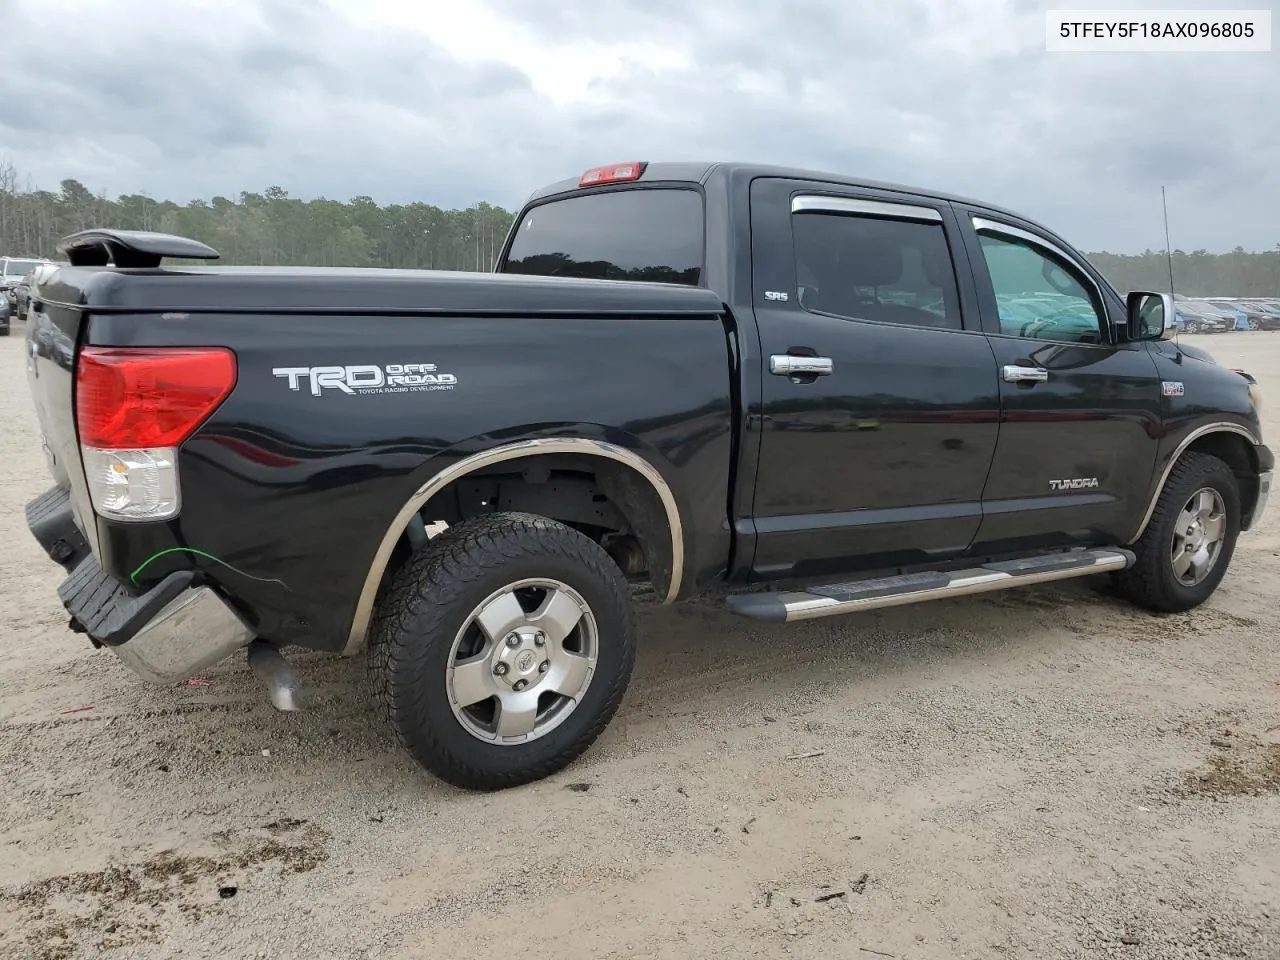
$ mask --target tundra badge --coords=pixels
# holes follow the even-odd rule
[[[1097,478],[1088,478],[1060,479],[1053,479],[1049,481],[1050,489],[1055,491],[1081,489],[1094,488],[1098,487],[1099,483]]]

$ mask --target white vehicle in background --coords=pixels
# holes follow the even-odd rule
[[[13,291],[20,281],[38,267],[52,261],[42,258],[28,258],[0,257],[0,293],[12,307],[14,297]]]

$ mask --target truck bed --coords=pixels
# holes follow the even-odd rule
[[[724,522],[733,439],[730,360],[722,302],[709,290],[660,284],[418,271],[261,268],[131,269],[68,266],[52,274],[32,296],[38,306],[28,330],[29,376],[56,485],[68,491],[77,523],[102,569],[133,594],[151,589],[176,570],[195,569],[203,580],[237,598],[260,637],[335,652],[347,645],[369,567],[395,514],[427,479],[462,458],[499,443],[562,436],[593,438],[631,450],[653,466],[676,493],[698,553],[686,565],[691,581],[718,573],[729,548]],[[182,511],[165,522],[133,523],[96,517],[88,499],[75,420],[74,363],[84,347],[229,347],[236,357],[236,387],[178,453]]]

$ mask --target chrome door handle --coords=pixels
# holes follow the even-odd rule
[[[1004,365],[1003,370],[1003,379],[1008,382],[1046,382],[1050,376],[1045,368],[1013,365]]]
[[[814,375],[819,376],[831,375],[834,368],[833,359],[824,357],[796,356],[788,355],[771,355],[769,362],[770,374],[781,376]]]

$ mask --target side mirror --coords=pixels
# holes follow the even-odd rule
[[[1173,333],[1174,309],[1172,296],[1165,294],[1144,291],[1129,293],[1127,297],[1127,338],[1131,341],[1162,340]]]

